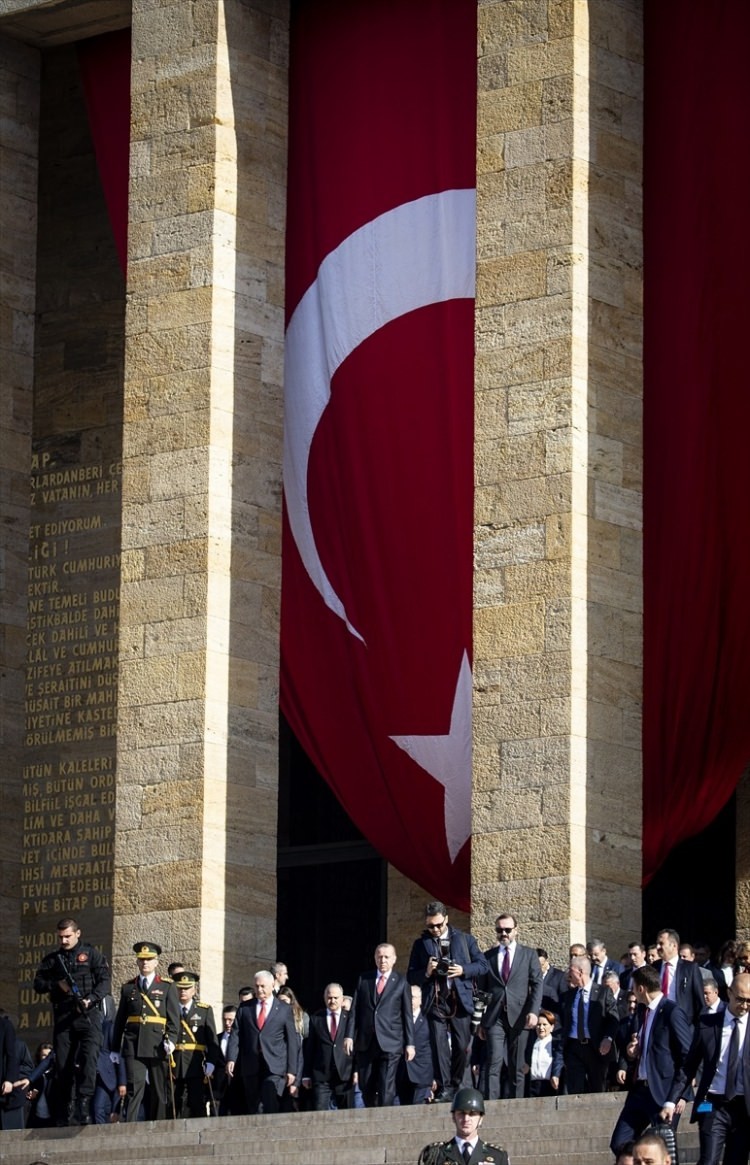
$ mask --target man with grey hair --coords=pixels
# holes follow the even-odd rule
[[[616,972],[619,977],[624,968],[619,962],[608,957],[606,945],[602,939],[594,938],[587,943],[587,954],[591,962],[592,974],[592,982],[600,984],[604,982],[604,977],[607,972],[612,971]]]
[[[231,1031],[227,1047],[226,1073],[228,1077],[233,1078],[238,1058],[242,1085],[243,1113],[256,1114],[262,1102],[263,1113],[278,1112],[284,1088],[294,1085],[298,1055],[298,1044],[292,1010],[287,1004],[278,1001],[273,994],[274,977],[268,970],[255,973],[254,980],[255,998],[240,1004]]]
[[[593,983],[591,977],[591,965],[588,957],[573,957],[568,970],[569,989],[562,997],[563,1058],[566,1072],[566,1085],[569,1093],[602,1092],[605,1087],[607,1066],[618,1025],[618,1013],[611,990],[606,986]]]

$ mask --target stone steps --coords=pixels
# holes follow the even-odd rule
[[[129,1165],[138,1160],[171,1165],[389,1165],[414,1165],[424,1143],[450,1137],[451,1127],[448,1105],[327,1113],[309,1113],[214,1119],[0,1133],[0,1165],[28,1165],[38,1159],[56,1165]],[[606,1165],[610,1162],[609,1139],[624,1098],[618,1094],[599,1096],[566,1096],[520,1101],[489,1102],[482,1131],[485,1139],[508,1150],[512,1165]],[[683,1117],[678,1138],[681,1165],[692,1165],[698,1158],[697,1128],[688,1124],[689,1112]]]

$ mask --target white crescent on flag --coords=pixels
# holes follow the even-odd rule
[[[421,307],[458,298],[474,298],[475,289],[476,190],[456,189],[432,194],[394,208],[356,230],[323,259],[316,278],[297,305],[287,328],[285,355],[284,491],[290,528],[307,573],[326,604],[358,639],[365,641],[352,623],[320,560],[310,517],[307,482],[311,443],[331,395],[331,379],[342,363],[362,342],[387,323]]]

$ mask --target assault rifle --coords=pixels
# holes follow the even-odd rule
[[[84,999],[82,994],[63,958],[58,950],[56,957],[65,980],[74,999],[77,1010],[82,1014],[87,1016],[90,1023],[90,1018],[88,1015],[88,1010],[84,1003]]]

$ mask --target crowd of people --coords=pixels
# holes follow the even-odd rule
[[[430,1102],[451,1104],[460,1149],[464,1144],[457,1121],[481,1116],[486,1099],[622,1090],[623,1107],[612,1136],[611,1150],[620,1161],[647,1128],[661,1136],[674,1159],[676,1127],[697,1080],[693,1118],[699,1120],[703,1165],[736,1165],[750,1157],[750,1040],[744,1039],[750,998],[750,944],[725,942],[714,960],[706,944],[685,944],[672,928],[662,929],[651,947],[636,940],[615,960],[601,938],[571,946],[566,968],[554,967],[543,949],[522,945],[516,916],[504,911],[495,920],[496,943],[482,952],[474,936],[451,925],[445,904],[434,901],[426,905],[423,931],[414,941],[405,970],[397,970],[397,950],[385,941],[374,950],[374,966],[362,972],[350,998],[335,981],[323,988],[322,1007],[308,1015],[294,995],[284,963],[261,969],[223,1010],[218,1029],[211,1006],[198,998],[199,974],[174,962],[160,975],[161,946],[146,940],[133,945],[138,974],[122,986],[115,1005],[106,957],[83,940],[76,919],[62,918],[57,927],[58,947],[43,958],[33,983],[36,991],[50,996],[55,1024],[52,1039],[32,1058],[5,1015],[0,1018],[3,1127],[80,1124],[310,1109],[321,1110]],[[472,1099],[467,1110],[457,1101]]]

